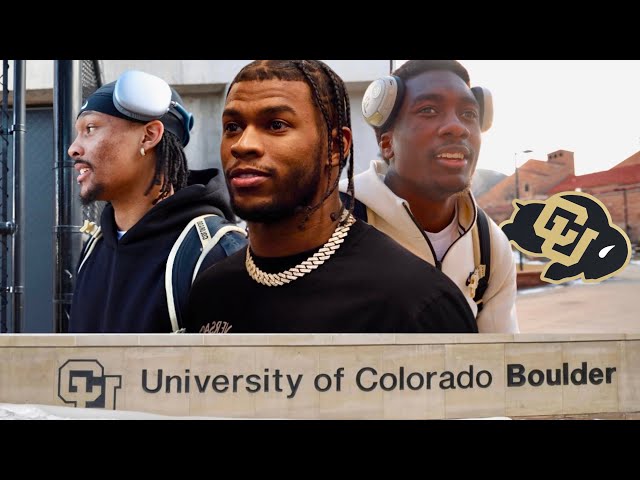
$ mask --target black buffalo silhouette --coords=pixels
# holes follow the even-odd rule
[[[588,218],[584,225],[575,224],[576,214],[558,207],[550,221],[558,214],[566,218],[569,222],[563,234],[569,229],[577,232],[578,236],[572,244],[566,246],[554,245],[553,250],[569,256],[588,228],[598,232],[598,236],[590,242],[579,261],[568,267],[553,257],[541,275],[541,279],[555,283],[561,283],[580,276],[587,282],[601,281],[612,276],[628,264],[631,254],[631,246],[628,238],[620,228],[611,223],[610,217],[604,206],[592,196],[582,193],[564,192],[551,197],[548,201],[557,196],[575,204],[583,206],[587,210]],[[543,256],[541,248],[545,240],[534,232],[534,224],[545,207],[545,203],[535,202],[524,202],[515,200],[516,210],[509,221],[500,226],[511,242],[520,250],[536,256]]]

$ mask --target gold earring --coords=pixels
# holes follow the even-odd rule
[[[144,155],[145,157],[146,153],[143,146],[142,148],[141,146],[140,153],[143,157]]]

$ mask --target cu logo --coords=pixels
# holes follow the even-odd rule
[[[528,201],[514,200],[514,212],[508,221],[503,222],[500,226],[512,244],[522,252],[535,257],[545,257],[549,260],[541,275],[541,279],[547,282],[558,284],[578,278],[588,283],[600,282],[617,274],[631,261],[631,245],[628,237],[624,231],[612,221],[610,214],[602,202],[595,197],[582,192],[561,192],[543,201],[536,200]]]
[[[71,404],[75,407],[92,408],[103,408],[115,410],[116,404],[116,390],[122,388],[122,375],[105,375],[103,366],[96,359],[75,359],[66,361],[58,370],[58,397],[67,404]]]

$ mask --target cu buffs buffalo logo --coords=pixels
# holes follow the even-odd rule
[[[58,370],[58,397],[67,404],[71,404],[75,407],[92,408],[116,409],[116,391],[122,387],[122,375],[105,375],[103,366],[95,359],[67,360]]]
[[[600,282],[617,274],[629,263],[631,256],[631,245],[628,236],[616,225],[612,223],[610,215],[606,208],[596,197],[580,192],[564,192],[553,195],[545,201],[522,201],[517,199],[513,201],[515,209],[510,219],[504,222],[500,226],[512,244],[523,253],[536,257],[547,257],[550,261],[544,269],[540,277],[545,282],[559,284],[579,277],[589,284]]]

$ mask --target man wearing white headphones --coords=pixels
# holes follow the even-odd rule
[[[490,91],[479,87],[471,88],[468,72],[459,62],[451,60],[410,60],[388,76],[372,83],[365,94],[362,107],[365,118],[374,128],[384,161],[373,160],[369,170],[355,177],[356,206],[355,213],[415,254],[447,274],[463,292],[476,317],[479,333],[519,333],[515,307],[516,287],[516,272],[508,239],[497,225],[479,209],[470,190],[470,182],[476,167],[481,144],[481,133],[490,127],[493,113]],[[347,192],[347,182],[340,183],[340,192]],[[343,194],[344,201],[351,200]]]
[[[447,277],[425,263],[379,231],[354,217],[341,203],[337,187],[341,172],[346,168],[350,179],[353,174],[350,102],[343,80],[324,62],[317,60],[256,60],[244,66],[231,83],[222,115],[221,159],[235,213],[248,222],[249,246],[197,277],[190,294],[186,326],[188,332],[221,333],[477,333],[477,327],[472,313],[460,292]]]
[[[246,245],[244,231],[231,223],[235,220],[222,172],[215,168],[189,172],[185,150],[194,118],[182,107],[182,99],[164,80],[144,72],[127,71],[115,81],[101,87],[88,98],[81,108],[75,124],[77,136],[67,151],[74,163],[83,205],[98,200],[109,202],[103,210],[99,227],[92,225],[86,233],[92,234],[83,250],[79,264],[70,317],[70,333],[167,333],[181,331],[181,297],[185,305],[195,266],[208,265],[211,257],[204,258],[204,239],[216,238],[216,248],[223,244],[205,223],[214,218],[224,231],[237,230],[236,249]],[[217,259],[226,256],[229,243],[224,243],[224,252],[213,249]]]

